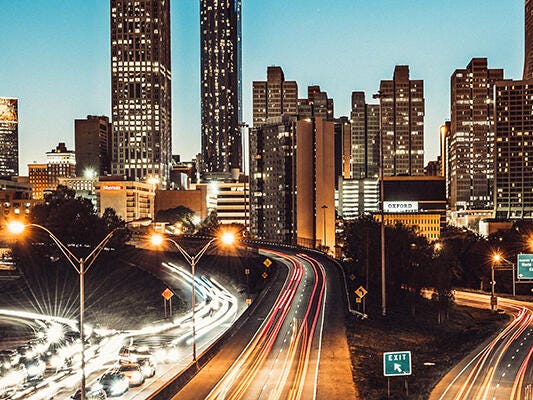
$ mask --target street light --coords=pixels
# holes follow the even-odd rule
[[[193,362],[197,363],[196,350],[196,337],[195,314],[195,268],[197,263],[212,243],[218,239],[226,246],[232,245],[235,241],[235,234],[230,231],[224,231],[218,236],[211,238],[201,249],[197,254],[192,256],[177,242],[174,239],[155,233],[151,236],[151,241],[154,246],[161,246],[164,241],[166,240],[172,243],[179,251],[183,256],[191,268],[192,282],[192,295],[191,299],[192,315],[192,330],[193,348],[192,350]]]
[[[87,257],[77,257],[69,250],[67,246],[60,241],[48,228],[38,224],[25,224],[19,221],[10,221],[7,225],[9,231],[16,235],[22,234],[27,227],[34,227],[43,230],[47,233],[79,275],[79,293],[80,297],[79,304],[79,329],[81,345],[81,378],[80,399],[85,400],[86,396],[85,390],[86,386],[85,365],[84,319],[84,311],[85,295],[84,280],[85,274],[94,263],[94,262],[105,246],[109,241],[116,231],[123,227],[118,227],[109,232],[105,238],[95,247]],[[138,223],[143,224],[152,222],[148,217],[127,222],[124,224]]]
[[[502,258],[500,253],[495,253],[492,255],[491,270],[491,310],[494,311],[496,304],[497,301],[495,295],[495,276],[494,274],[495,264],[500,262],[501,258]]]
[[[329,207],[325,204],[321,206],[321,207],[323,211],[323,247],[325,251],[326,245],[326,209]]]

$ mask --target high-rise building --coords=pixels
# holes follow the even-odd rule
[[[201,126],[202,148],[202,173],[229,174],[232,170],[241,168],[241,140],[240,125],[242,121],[240,100],[241,50],[240,23],[241,19],[241,0],[200,0],[201,92]]]
[[[473,58],[465,69],[458,69],[451,75],[451,121],[448,142],[448,148],[450,203],[451,210],[493,209],[494,153],[494,86],[496,82],[503,79],[503,69],[488,69],[486,58]]]
[[[512,219],[533,218],[533,115],[533,79],[518,81],[509,80],[496,83],[496,108],[495,161],[495,177],[494,200],[495,216],[499,219]]]
[[[342,177],[348,180],[351,176],[351,125],[349,119],[345,116],[334,119],[335,151],[335,188],[338,189],[338,178]]]
[[[32,198],[36,200],[40,200],[44,199],[44,194],[48,187],[48,179],[47,164],[40,164],[34,163],[32,164],[28,164],[28,180],[32,188]]]
[[[18,100],[15,98],[0,97],[0,176],[6,177],[18,175],[18,164],[19,160],[18,145]]]
[[[382,80],[380,85],[381,129],[381,135],[383,142],[383,175],[388,176],[422,176],[424,172],[424,119],[425,105],[423,80],[409,80],[409,67],[405,65],[395,66],[393,80]]]
[[[525,0],[525,50],[524,55],[525,55],[523,75],[524,80],[533,78],[533,0]]]
[[[128,179],[141,181],[157,179],[161,188],[166,188],[171,160],[171,68],[170,45],[170,0],[111,0],[111,82],[112,104],[112,174],[124,176]]]
[[[76,173],[76,161],[75,152],[67,149],[64,143],[59,143],[57,147],[46,153],[47,163],[48,185],[47,190],[55,190],[59,183],[59,177],[75,177]]]
[[[278,66],[271,66],[267,68],[267,81],[254,81],[252,85],[253,87],[253,126],[257,127],[265,123],[268,118],[280,116],[284,114],[295,115],[298,113],[298,87],[296,81],[286,81],[284,75],[282,68]]]
[[[379,171],[379,105],[366,104],[364,92],[354,91],[352,94],[352,108],[350,116],[351,128],[351,177],[355,179],[372,178],[377,178]]]
[[[104,116],[93,116],[89,115],[86,119],[75,119],[75,142],[76,164],[76,174],[78,177],[85,176],[87,177],[100,176],[111,173],[110,164],[111,126],[108,117]]]
[[[293,116],[286,115],[278,117],[271,117],[266,124],[254,128],[250,147],[251,155],[251,230],[253,236],[263,239],[301,245],[307,247],[328,246],[331,250],[335,243],[334,165],[334,123],[321,118],[307,117],[299,119]]]
[[[319,85],[313,85],[308,87],[308,97],[305,99],[298,99],[298,113],[299,117],[319,117],[329,121],[333,121],[334,111],[333,99],[327,97],[327,92],[321,90]]]

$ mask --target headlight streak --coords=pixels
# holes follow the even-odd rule
[[[309,298],[307,306],[301,318],[301,324],[293,318],[292,332],[288,348],[283,350],[284,354],[283,361],[276,369],[280,371],[275,380],[275,386],[269,391],[268,400],[274,400],[281,399],[294,400],[302,399],[307,379],[309,366],[316,328],[321,314],[323,327],[323,307],[325,303],[325,273],[322,266],[311,258],[303,254],[299,254],[295,257],[269,250],[268,252],[288,261],[292,267],[285,284],[269,315],[252,340],[216,387],[212,390],[207,399],[227,399],[236,400],[247,398],[250,386],[263,367],[272,350],[275,341],[280,339],[280,331],[286,319],[295,298],[298,288],[302,284],[304,271],[304,266],[298,258],[304,259],[311,267],[313,278],[313,286],[309,291]],[[312,390],[314,399],[316,395],[316,381],[318,373],[319,351],[317,351],[317,365]],[[292,382],[291,386],[286,388],[286,382]]]
[[[170,322],[166,322],[146,327],[142,329],[119,332],[107,329],[95,330],[100,336],[108,336],[96,346],[86,347],[86,373],[90,374],[101,371],[107,365],[114,365],[120,348],[127,339],[145,335],[153,335],[177,328],[187,329],[187,324],[191,324],[191,314],[190,312]],[[197,295],[205,300],[197,304],[198,315],[202,317],[197,321],[199,329],[198,334],[204,335],[213,330],[231,322],[236,316],[239,308],[237,299],[219,283],[215,280],[200,276],[196,276]],[[79,347],[74,344],[59,349],[53,360],[54,367],[59,367],[60,359],[64,360],[70,357],[72,361],[69,371],[63,369],[41,381],[37,382],[35,386],[16,394],[14,399],[23,397],[29,400],[42,400],[54,397],[59,393],[65,390],[73,390],[79,382],[81,373],[79,369]],[[46,329],[52,322],[68,326],[77,331],[77,321],[64,318],[11,310],[0,310],[0,314],[7,318],[14,318],[33,321]],[[190,273],[178,266],[171,264],[165,264],[170,270],[187,284],[192,285],[192,277]],[[214,340],[224,334],[224,328],[209,340]],[[182,351],[178,353],[181,357],[187,357],[187,352]],[[100,351],[96,357],[95,351],[98,346]],[[182,337],[191,337],[190,331]],[[4,381],[0,379],[0,386]]]
[[[485,400],[492,399],[496,394],[496,389],[503,390],[503,388],[495,384],[494,379],[499,366],[503,363],[503,358],[509,349],[520,337],[531,324],[533,320],[533,312],[529,309],[520,305],[525,303],[513,301],[512,303],[504,300],[501,303],[507,303],[506,307],[514,312],[512,321],[464,367],[454,378],[446,388],[438,400],[446,399],[449,391],[454,400],[460,400],[473,398]],[[525,362],[526,366],[531,353],[528,353],[520,368],[515,379],[512,390],[513,396],[520,396],[521,384],[520,375]],[[467,373],[462,383],[455,394],[451,393],[456,382]],[[473,299],[477,299],[480,295],[465,294],[464,298]],[[478,382],[480,378],[484,378],[482,382]],[[475,389],[478,394],[473,394]],[[512,396],[510,399],[514,400]]]
[[[529,351],[526,357],[522,363],[516,376],[512,389],[511,393],[510,400],[522,400],[522,389],[527,368],[529,364],[529,361],[533,353],[533,345]]]

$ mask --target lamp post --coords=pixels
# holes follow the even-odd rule
[[[81,345],[81,376],[80,399],[85,400],[86,396],[85,390],[86,386],[85,363],[84,321],[84,311],[85,295],[84,280],[85,274],[94,263],[94,262],[116,231],[122,227],[116,228],[109,232],[103,240],[97,245],[94,248],[88,256],[84,258],[75,256],[62,241],[47,228],[38,224],[24,224],[18,221],[13,221],[8,224],[8,230],[14,234],[20,234],[24,231],[26,227],[34,227],[42,230],[47,233],[79,275],[79,329]],[[151,222],[151,219],[147,218],[126,222],[125,225],[136,222],[140,223]]]
[[[151,238],[152,244],[159,246],[166,240],[172,243],[179,251],[183,256],[191,268],[192,282],[192,295],[191,299],[192,315],[192,339],[193,343],[192,348],[193,363],[197,363],[196,350],[196,337],[195,314],[195,269],[197,263],[209,247],[215,240],[220,239],[224,245],[230,246],[235,240],[235,235],[231,232],[225,232],[219,237],[215,236],[208,241],[197,254],[192,256],[177,242],[173,239],[159,234],[153,234]]]
[[[380,185],[379,200],[381,223],[380,222],[381,250],[381,288],[382,310],[382,316],[385,317],[387,313],[386,300],[386,271],[385,248],[385,233],[384,210],[384,149],[383,142],[382,121],[383,117],[381,99],[386,96],[380,91],[372,96],[375,99],[379,99],[380,103],[379,128],[379,141],[380,145],[379,149],[380,155],[380,160],[379,175]]]
[[[325,251],[326,245],[326,209],[329,207],[325,204],[321,206],[321,207],[323,211],[323,248]]]
[[[498,263],[501,259],[501,255],[498,253],[494,253],[492,257],[491,268],[491,296],[490,300],[491,306],[491,310],[494,311],[497,301],[495,294],[495,277],[494,273],[495,267],[495,263]]]

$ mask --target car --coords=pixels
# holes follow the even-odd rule
[[[119,359],[123,361],[134,362],[138,362],[138,360],[143,359],[150,358],[154,363],[155,361],[151,353],[148,348],[149,347],[144,346],[132,345],[126,345],[122,346],[119,352]]]
[[[27,376],[27,381],[42,380],[44,377],[46,369],[46,365],[43,360],[39,357],[35,357],[31,358],[22,358],[21,362],[24,366],[26,370]]]
[[[107,395],[105,391],[101,386],[101,385],[98,384],[94,386],[86,388],[85,395],[85,400],[105,400],[107,399]],[[80,400],[81,398],[81,391],[82,390],[78,389],[71,398],[73,400]]]
[[[144,377],[146,378],[150,378],[154,376],[156,372],[156,368],[155,361],[151,358],[147,358],[143,359],[139,359],[138,362],[141,368],[141,372],[142,372]]]
[[[113,370],[104,373],[100,378],[98,382],[102,387],[108,397],[120,396],[129,390],[129,381],[125,374],[117,370]]]
[[[119,368],[119,372],[123,373],[128,379],[130,387],[139,386],[143,384],[145,380],[145,376],[142,372],[140,365],[136,363],[122,363]]]

